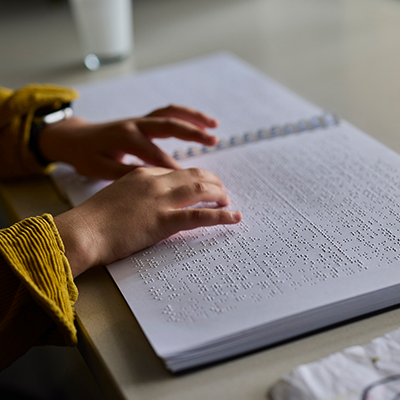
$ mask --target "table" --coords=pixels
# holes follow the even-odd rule
[[[48,82],[71,85],[89,81],[95,81],[224,49],[234,52],[266,73],[314,103],[339,114],[395,150],[400,152],[400,137],[397,133],[399,122],[397,107],[400,102],[400,81],[397,76],[400,64],[400,2],[393,0],[207,0],[199,2],[184,0],[134,0],[135,50],[132,57],[118,64],[108,65],[95,72],[86,71],[83,66],[78,41],[67,3],[19,0],[0,5],[0,37],[8,39],[0,41],[0,81],[3,86],[17,87],[29,82]],[[312,361],[349,346],[363,343],[398,327],[400,310],[396,309],[324,331],[180,376],[172,376],[154,354],[137,323],[105,269],[98,266],[76,279],[80,294],[76,307],[80,341],[79,348],[91,370],[112,399],[250,399],[265,399],[268,388],[283,374],[300,364]],[[33,180],[2,185],[1,194],[11,217],[17,219],[46,212],[57,214],[68,209],[69,205],[45,177]]]

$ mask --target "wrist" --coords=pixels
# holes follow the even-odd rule
[[[72,117],[53,124],[44,126],[40,134],[38,145],[41,153],[44,157],[52,162],[60,161],[67,162],[72,162],[68,157],[70,155],[74,155],[76,151],[74,138],[75,138],[76,129],[88,123],[81,118],[75,117]]]
[[[95,238],[85,218],[80,213],[76,208],[59,215],[54,218],[54,222],[65,247],[65,254],[69,262],[72,274],[74,278],[94,266],[99,264],[99,260],[97,248],[98,248]]]

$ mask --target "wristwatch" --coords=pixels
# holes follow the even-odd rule
[[[46,166],[51,163],[41,152],[39,144],[39,140],[41,132],[43,128],[49,125],[57,123],[73,116],[73,110],[71,107],[71,103],[63,103],[60,108],[54,110],[53,106],[42,107],[36,111],[33,117],[30,133],[29,143],[29,147],[32,152],[35,156],[37,160],[42,166]]]

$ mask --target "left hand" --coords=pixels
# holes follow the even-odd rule
[[[186,107],[172,105],[164,108],[158,109],[143,117],[129,119],[97,124],[90,123],[80,118],[75,117],[44,128],[40,137],[40,148],[43,155],[50,161],[62,161],[74,166],[78,173],[93,178],[99,178],[109,180],[116,180],[138,166],[122,164],[125,153],[135,155],[146,163],[156,166],[175,169],[181,168],[175,159],[164,152],[152,142],[152,139],[173,137],[187,141],[192,141],[211,146],[218,142],[218,138],[208,133],[206,129],[218,126],[218,122],[205,114]]]

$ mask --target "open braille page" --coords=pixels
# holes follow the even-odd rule
[[[222,180],[232,200],[231,208],[243,212],[243,220],[239,225],[204,228],[182,233],[107,267],[156,352],[173,372],[230,357],[400,302],[400,200],[400,156],[345,122],[319,129],[309,121],[323,112],[230,54],[223,53],[112,80],[78,87],[82,97],[75,104],[76,114],[95,122],[141,115],[172,103],[186,105],[208,113],[221,121],[215,132],[222,140],[236,136],[259,141],[239,145],[229,140],[229,148],[204,154],[191,144],[173,139],[156,142],[167,152],[179,150],[194,156],[181,161],[183,167],[197,166],[215,172]],[[77,205],[111,182],[88,180],[79,176],[69,167],[56,168],[54,178],[73,204]],[[284,130],[270,129],[279,124]]]
[[[209,130],[221,138],[226,138],[247,132],[312,118],[322,113],[321,109],[308,102],[230,53],[218,53],[212,55],[106,81],[77,86],[81,97],[74,104],[75,114],[94,122],[100,122],[142,116],[158,108],[167,106],[172,103],[190,107],[202,111],[219,120],[219,128]],[[63,166],[58,168],[53,175],[58,184],[66,193],[73,205],[79,204],[109,183],[104,181],[93,181],[78,177],[70,167]],[[154,140],[163,150],[172,154],[175,150],[188,149],[193,143],[180,141],[176,139]],[[134,159],[127,157],[125,163],[131,163]]]
[[[202,228],[178,234],[154,246],[109,266],[109,270],[157,354],[164,359],[169,369],[176,371],[235,355],[400,302],[400,159],[398,155],[346,122],[341,122],[339,126],[276,137],[259,142],[191,158],[183,162],[184,167],[194,166],[208,169],[222,178],[232,200],[231,208],[243,212],[243,220],[239,225]]]

